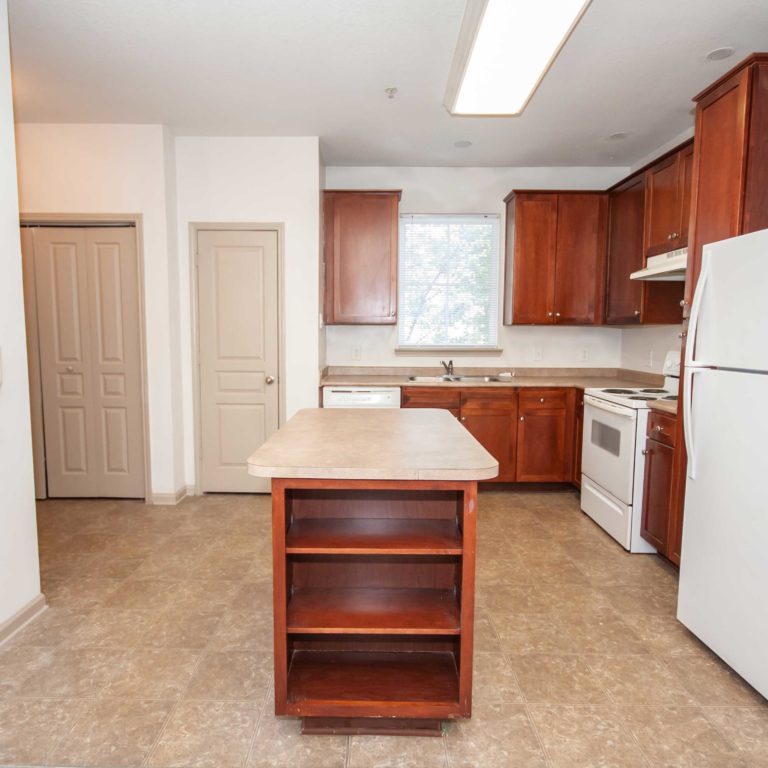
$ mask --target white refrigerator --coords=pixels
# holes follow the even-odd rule
[[[684,372],[683,414],[688,457],[677,618],[758,691],[768,698],[768,229],[704,246],[702,268],[692,304]]]

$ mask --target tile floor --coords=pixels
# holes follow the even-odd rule
[[[490,768],[682,766],[718,768],[768,766],[768,704],[674,621],[676,571],[654,556],[628,555],[579,512],[576,493],[484,492],[480,499],[474,710],[472,720],[448,725],[443,738],[300,737],[298,722],[272,716],[269,497],[216,496],[188,499],[176,508],[147,506],[136,502],[49,501],[38,505],[43,589],[51,608],[0,649],[0,765],[88,766],[358,768]]]

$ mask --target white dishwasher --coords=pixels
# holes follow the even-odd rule
[[[322,391],[322,402],[324,408],[400,408],[400,387],[333,386],[323,386]]]

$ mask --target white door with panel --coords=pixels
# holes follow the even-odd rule
[[[200,489],[204,492],[270,492],[269,479],[250,477],[245,460],[278,428],[279,395],[278,252],[278,234],[271,230],[199,230],[197,236],[198,351],[200,408]]]
[[[108,497],[145,498],[143,414],[141,384],[140,311],[135,229],[127,227],[73,228],[35,227],[32,237],[35,295],[43,410],[46,473],[49,497]]]

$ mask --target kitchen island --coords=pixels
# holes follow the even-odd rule
[[[250,474],[272,478],[275,681],[275,714],[303,717],[303,733],[384,733],[440,735],[441,720],[471,716],[477,481],[492,478],[499,468],[495,459],[447,412],[438,410],[309,409],[300,411],[248,459]]]

